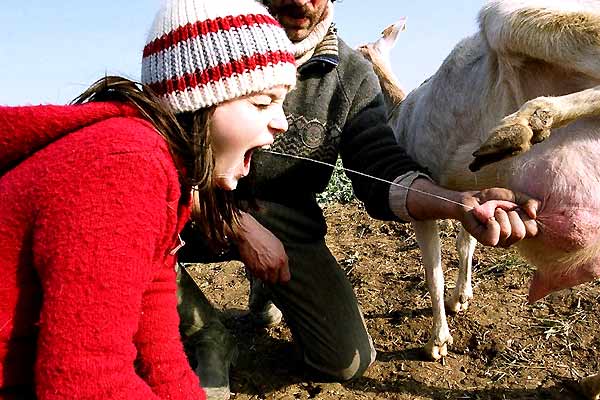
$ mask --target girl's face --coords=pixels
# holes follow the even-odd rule
[[[286,86],[280,85],[267,90],[223,103],[217,106],[209,123],[210,142],[215,160],[215,170],[214,174],[217,186],[225,190],[234,190],[237,186],[238,180],[249,173],[252,154],[257,148],[266,147],[273,143],[275,135],[286,131],[288,126],[282,105],[288,90]]]

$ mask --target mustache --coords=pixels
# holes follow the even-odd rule
[[[309,4],[299,5],[290,4],[282,6],[276,14],[289,16],[293,18],[302,18],[307,17],[311,15],[313,11]]]

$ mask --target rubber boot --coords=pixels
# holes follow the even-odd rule
[[[230,398],[229,372],[231,364],[236,362],[238,352],[236,343],[234,338],[220,320],[218,313],[185,269],[181,266],[178,272],[178,310],[180,317],[180,331],[187,356],[191,366],[200,379],[200,383],[207,395],[207,400],[225,400]]]

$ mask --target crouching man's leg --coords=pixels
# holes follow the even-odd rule
[[[295,210],[267,203],[255,216],[260,222],[282,240],[288,256],[291,278],[287,284],[270,285],[268,289],[275,304],[282,312],[295,340],[300,347],[306,364],[336,380],[345,381],[361,376],[374,361],[376,354],[371,337],[369,335],[353,289],[344,272],[330,252],[320,235],[312,235],[314,221],[309,221]]]
[[[288,324],[303,353],[304,361],[313,368],[337,380],[344,381],[362,376],[366,369],[374,362],[376,354],[371,337],[367,331],[363,316],[352,288],[344,272],[340,267],[323,242],[318,243],[287,245],[292,280],[285,286],[280,285],[271,287],[275,304],[281,309]]]
[[[596,375],[588,377],[583,379],[581,383],[583,393],[585,394],[586,398],[592,400],[596,400],[600,399],[600,374],[596,374]]]
[[[180,331],[186,352],[191,366],[199,377],[201,385],[207,393],[207,398],[211,400],[229,399],[230,395],[229,382],[229,367],[237,356],[237,346],[234,338],[220,320],[218,313],[182,265],[180,265],[177,276],[178,292],[178,310],[180,318]]]

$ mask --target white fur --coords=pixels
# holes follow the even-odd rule
[[[436,181],[446,187],[458,190],[471,190],[497,186],[509,187],[527,173],[530,157],[527,153],[487,166],[475,174],[466,168],[473,160],[472,152],[507,126],[518,125],[529,127],[531,117],[537,110],[547,110],[551,116],[552,137],[531,148],[531,157],[559,151],[567,143],[585,147],[586,136],[600,132],[600,103],[600,1],[578,0],[495,0],[486,2],[480,13],[480,31],[458,44],[433,77],[409,94],[399,107],[394,108],[390,119],[398,141],[416,161],[427,167]],[[432,222],[414,222],[414,227],[421,250],[433,307],[433,328],[426,349],[433,359],[443,357],[452,341],[449,332],[442,300],[444,288],[438,233]],[[463,230],[457,240],[460,268],[455,290],[446,305],[453,311],[465,311],[472,296],[471,277],[471,260],[476,241]],[[550,249],[540,249],[533,239],[521,244],[521,251],[531,257],[559,258],[566,254]],[[572,177],[563,179],[557,171],[555,186],[576,196]],[[566,262],[572,262],[578,257],[586,260],[599,255],[600,243],[595,243]],[[384,89],[396,82],[396,78],[385,68],[375,68]],[[388,55],[378,53],[374,45],[365,45],[360,50],[375,63]],[[563,162],[579,162],[587,169],[600,168],[592,153],[589,163],[583,153],[580,160],[567,160]],[[587,189],[582,186],[582,197],[586,196]]]

